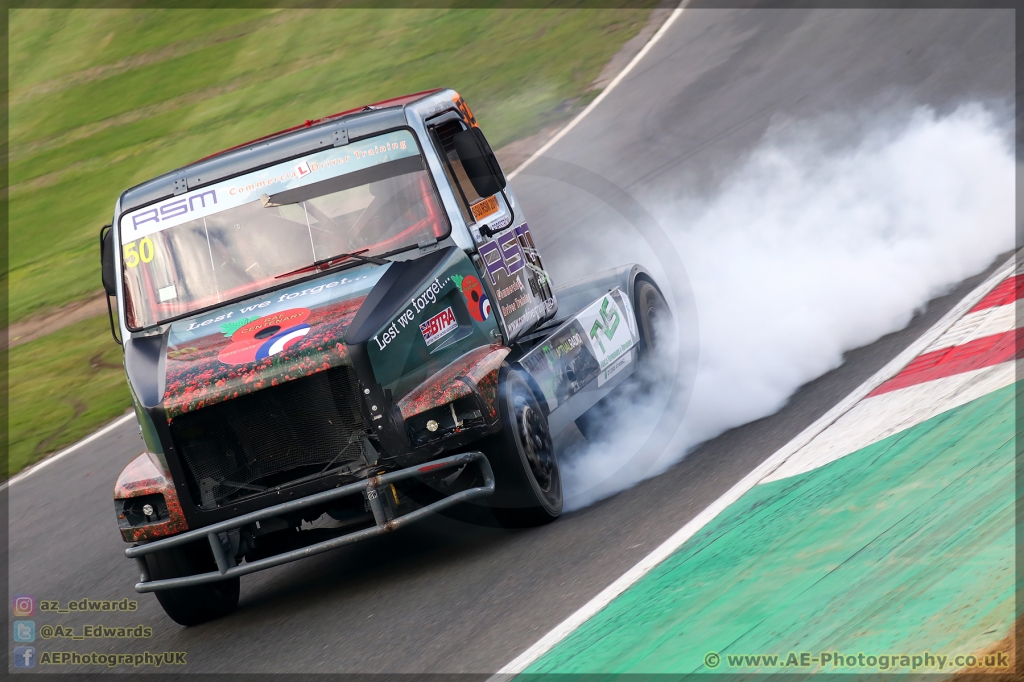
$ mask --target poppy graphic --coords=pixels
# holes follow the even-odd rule
[[[310,325],[305,322],[311,311],[305,308],[295,308],[272,314],[252,321],[239,328],[232,334],[230,344],[219,353],[218,359],[225,364],[236,365],[244,364],[269,357],[288,349],[309,332]]]
[[[467,300],[469,311],[474,320],[482,322],[489,318],[491,314],[491,305],[487,297],[479,280],[473,276],[469,276],[461,277],[461,282],[457,281],[455,276],[452,278],[461,289],[463,294]]]

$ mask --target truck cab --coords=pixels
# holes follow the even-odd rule
[[[114,488],[118,528],[139,568],[138,592],[155,592],[170,617],[186,626],[226,614],[237,604],[239,576],[396,528],[428,513],[482,504],[505,525],[533,525],[557,518],[563,498],[552,434],[576,420],[583,431],[589,413],[630,375],[653,338],[652,319],[665,306],[652,277],[633,264],[558,289],[550,279],[523,211],[471,110],[456,91],[445,89],[416,93],[312,121],[210,156],[127,190],[117,200],[111,225],[101,232],[102,271],[115,339],[123,345],[125,370],[146,451],[126,466]]]

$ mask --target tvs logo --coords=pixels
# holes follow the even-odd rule
[[[310,309],[296,308],[269,315],[250,322],[239,328],[231,335],[231,344],[220,352],[218,359],[225,364],[235,365],[244,364],[272,356],[290,348],[308,333],[310,326],[304,322],[310,314]]]
[[[449,307],[435,315],[426,321],[420,324],[420,330],[426,344],[430,346],[459,327],[451,305]]]
[[[488,319],[491,314],[491,304],[483,289],[481,282],[474,276],[467,276],[453,275],[451,279],[462,292],[467,301],[469,311],[474,320],[482,322]]]

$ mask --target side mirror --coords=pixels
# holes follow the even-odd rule
[[[101,276],[103,288],[108,296],[116,296],[117,292],[116,281],[115,258],[113,237],[113,233],[110,225],[106,225],[101,228],[100,237],[101,265]]]
[[[452,139],[455,150],[476,192],[482,197],[488,197],[504,189],[507,183],[495,156],[481,130],[475,127],[455,133]]]
[[[116,343],[123,345],[122,341],[117,335],[113,309],[110,298],[117,296],[115,259],[113,234],[111,225],[104,225],[100,231],[101,279],[106,295],[111,332]]]

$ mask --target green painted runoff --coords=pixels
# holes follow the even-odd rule
[[[589,673],[826,672],[868,673],[882,670],[813,665],[803,668],[730,667],[726,655],[836,652],[844,654],[976,654],[1006,635],[1014,619],[1014,486],[1015,386],[1009,386],[892,436],[809,473],[755,487],[654,570],[530,667],[520,679],[535,673]],[[716,668],[705,666],[705,655],[715,652],[721,657]],[[911,672],[890,666],[889,672]]]

